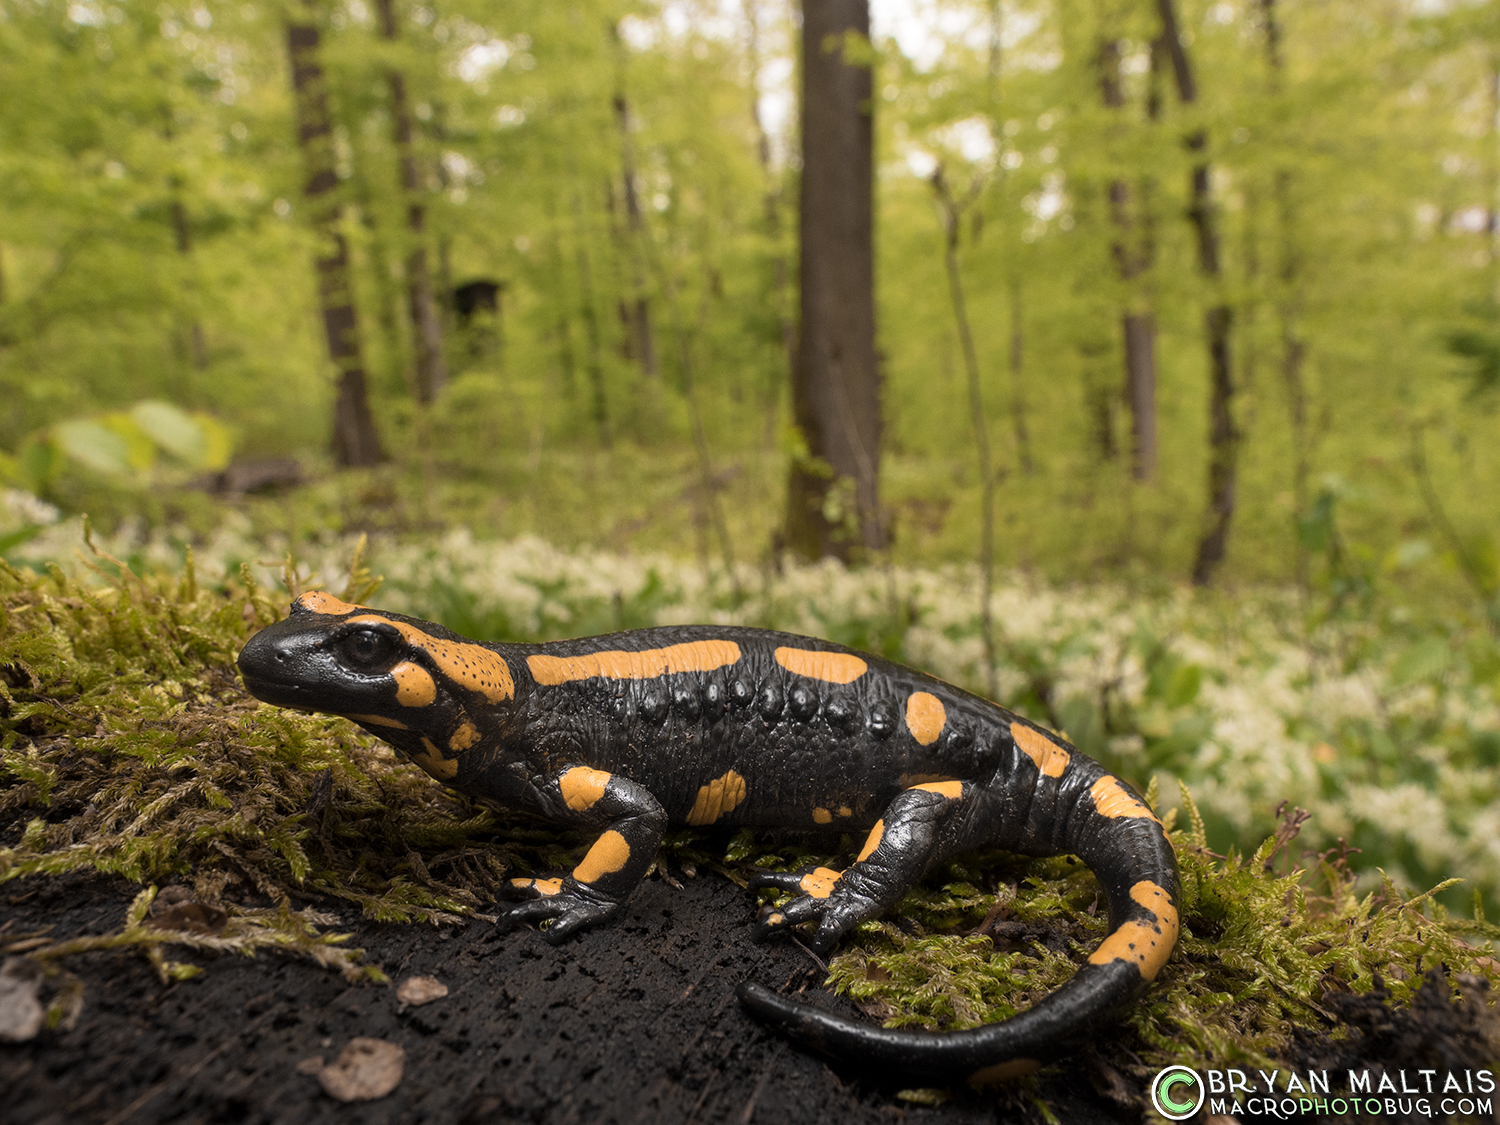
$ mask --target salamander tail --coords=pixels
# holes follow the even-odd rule
[[[1062,850],[1079,855],[1100,880],[1109,903],[1110,932],[1071,979],[1028,1010],[1001,1022],[961,1031],[937,1032],[883,1029],[782,997],[759,983],[741,983],[738,998],[752,1014],[789,1037],[823,1053],[868,1069],[983,1085],[1024,1074],[1057,1053],[1064,1043],[1092,1029],[1113,1009],[1140,993],[1166,963],[1178,937],[1178,878],[1174,852],[1158,820],[1121,785],[1122,797],[1111,805],[1096,798],[1076,803],[1060,827]],[[1111,785],[1121,784],[1106,774]]]

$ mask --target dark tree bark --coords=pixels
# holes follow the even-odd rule
[[[1111,219],[1116,231],[1112,251],[1121,280],[1127,291],[1127,305],[1120,318],[1125,372],[1125,400],[1130,413],[1132,432],[1132,472],[1135,479],[1146,483],[1155,479],[1157,463],[1155,318],[1145,280],[1155,261],[1155,242],[1150,207],[1150,183],[1144,178],[1134,193],[1125,178],[1114,178],[1108,188]],[[1127,106],[1121,74],[1121,43],[1109,38],[1100,44],[1095,60],[1103,105],[1118,113]]]
[[[765,227],[768,239],[776,248],[772,259],[774,300],[788,377],[793,378],[797,360],[797,335],[789,304],[789,264],[779,245],[783,229],[781,213],[782,190],[772,167],[770,139],[765,129],[759,106],[758,76],[760,69],[759,30],[756,12],[756,0],[743,0],[743,10],[748,26],[747,50],[751,76],[750,108],[757,139],[757,156],[766,185],[764,200]],[[766,399],[764,441],[768,448],[775,442],[782,383],[778,380],[769,387]]]
[[[1017,448],[1019,466],[1023,474],[1032,475],[1035,470],[1031,447],[1023,385],[1025,343],[1021,281],[1013,279],[1010,285],[1010,333],[1009,362],[1011,381],[1011,409],[1013,429]]]
[[[190,259],[192,255],[191,229],[185,205],[180,195],[181,185],[175,175],[171,182],[173,195],[170,206],[176,250],[185,259]],[[208,359],[206,341],[201,322],[194,316],[189,318],[187,333],[187,347],[193,368],[201,372],[208,367]]]
[[[286,30],[298,127],[298,142],[303,154],[307,177],[304,189],[312,227],[320,241],[315,260],[320,307],[330,359],[339,373],[335,404],[332,447],[336,463],[343,467],[371,466],[385,459],[369,407],[346,240],[338,227],[340,209],[331,120],[324,77],[319,61],[320,35],[312,5],[304,4],[302,22],[287,22]]]
[[[878,488],[881,430],[881,389],[874,340],[872,74],[868,53],[869,14],[866,0],[805,0],[803,11],[802,167],[800,209],[800,344],[793,384],[794,418],[806,445],[806,456],[795,459],[790,472],[786,535],[787,546],[805,557],[851,557],[860,549],[880,549],[885,540]]]
[[[1207,285],[1211,303],[1203,316],[1210,368],[1210,425],[1207,481],[1208,503],[1204,531],[1200,539],[1193,571],[1194,584],[1208,585],[1226,556],[1229,530],[1235,509],[1238,448],[1241,436],[1234,417],[1234,395],[1231,336],[1235,311],[1223,292],[1223,271],[1217,214],[1212,197],[1212,180],[1207,131],[1200,126],[1183,139],[1192,157],[1190,219],[1197,235],[1198,269]],[[1158,0],[1163,44],[1170,60],[1179,101],[1186,106],[1196,104],[1198,90],[1176,17],[1175,0]]]
[[[644,373],[653,378],[659,377],[660,369],[656,349],[647,284],[648,262],[647,231],[637,192],[637,175],[629,107],[624,88],[624,61],[618,67],[613,105],[621,146],[623,197],[628,232],[631,291],[620,307],[620,314],[630,340],[630,348]],[[617,50],[624,51],[618,28],[614,27]]]
[[[595,301],[591,263],[583,228],[582,204],[575,195],[573,207],[575,221],[574,230],[579,286],[580,311],[584,322],[587,351],[587,371],[590,389],[593,416],[603,444],[607,447],[611,445],[611,432],[602,358],[602,339]]]
[[[412,118],[404,75],[398,68],[389,67],[386,74],[391,106],[394,139],[399,160],[401,185],[406,204],[406,217],[409,241],[404,263],[409,315],[415,347],[415,388],[419,402],[430,403],[446,383],[448,376],[440,311],[434,295],[426,245],[426,209],[423,201],[421,179],[414,150]],[[376,0],[382,37],[394,43],[399,35],[393,0]]]

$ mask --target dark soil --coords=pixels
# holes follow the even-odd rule
[[[164,986],[139,953],[96,953],[72,958],[65,966],[85,982],[84,1009],[73,1031],[46,1032],[29,1044],[0,1046],[0,1118],[9,1123],[298,1122],[382,1123],[595,1122],[960,1122],[1040,1120],[1038,1096],[1066,1123],[1140,1121],[1142,1109],[1113,1102],[1096,1091],[1115,1081],[1117,1097],[1137,1091],[1096,1062],[1053,1067],[1027,1085],[978,1093],[962,1089],[937,1108],[901,1101],[897,1084],[831,1066],[765,1031],[740,1011],[733,988],[746,977],[817,994],[822,974],[796,945],[750,943],[751,896],[723,878],[709,873],[675,888],[658,879],[648,880],[616,923],[554,949],[534,929],[500,935],[485,921],[458,928],[380,925],[346,916],[346,927],[393,984],[347,984],[339,974],[288,957],[194,959],[208,970],[196,979]],[[116,931],[138,886],[79,876],[12,883],[0,890],[0,932],[14,935],[50,925],[52,938]],[[356,1035],[392,1041],[406,1050],[406,1075],[395,1092],[378,1101],[346,1105],[333,1100],[297,1065],[315,1055],[330,1061]],[[410,975],[434,975],[451,989],[446,999],[401,1011],[393,986]]]

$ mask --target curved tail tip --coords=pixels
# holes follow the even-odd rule
[[[770,988],[750,980],[744,980],[737,986],[736,995],[739,1001],[755,1015],[764,1019],[775,1020],[779,1017],[784,1018],[791,1005]]]

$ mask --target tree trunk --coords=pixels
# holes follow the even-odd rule
[[[186,260],[192,257],[191,230],[185,206],[180,195],[181,184],[175,176],[170,180],[173,194],[170,206],[176,250]],[[208,365],[206,341],[201,323],[195,315],[188,319],[188,349],[192,366],[197,371],[204,371]]]
[[[760,69],[759,30],[756,12],[756,0],[743,0],[742,6],[748,27],[748,58],[750,69],[750,108],[757,139],[757,154],[765,184],[764,207],[766,234],[773,247],[773,291],[782,348],[786,359],[788,378],[793,378],[797,360],[796,326],[790,313],[788,289],[789,271],[787,258],[780,245],[782,232],[781,203],[781,186],[776,180],[772,166],[770,140],[760,113],[758,79]],[[777,380],[770,385],[766,398],[764,441],[768,449],[775,442],[781,383]]]
[[[413,128],[404,75],[398,68],[390,67],[387,71],[395,143],[398,155],[402,189],[405,200],[409,243],[404,263],[407,288],[408,308],[416,354],[415,368],[417,397],[422,404],[431,402],[448,380],[440,311],[434,296],[427,254],[425,227],[426,218],[419,172],[413,144]],[[376,0],[382,37],[391,43],[398,39],[393,0]]]
[[[1155,339],[1156,333],[1154,316],[1150,311],[1122,313],[1121,322],[1125,354],[1127,403],[1131,413],[1133,461],[1132,468],[1135,479],[1145,482],[1154,480],[1157,466],[1157,443],[1155,397],[1156,384]]]
[[[1020,469],[1026,475],[1032,475],[1035,469],[1031,448],[1022,380],[1024,355],[1024,323],[1022,299],[1022,287],[1019,281],[1013,279],[1010,286],[1010,338],[1009,361],[1012,393],[1011,398],[1013,429],[1016,442]]]
[[[1189,215],[1197,234],[1199,270],[1213,302],[1203,315],[1210,368],[1210,428],[1207,482],[1208,502],[1204,531],[1199,541],[1192,582],[1207,586],[1226,556],[1228,535],[1235,508],[1235,489],[1240,432],[1235,424],[1231,334],[1235,312],[1225,296],[1217,214],[1213,204],[1211,167],[1207,152],[1206,130],[1197,127],[1183,139],[1193,158]],[[1161,41],[1171,62],[1179,101],[1186,106],[1196,104],[1197,87],[1179,28],[1174,0],[1157,0],[1162,27]]]
[[[1112,251],[1120,278],[1127,290],[1127,308],[1120,314],[1125,373],[1125,399],[1131,416],[1133,477],[1142,483],[1155,480],[1157,464],[1155,318],[1145,278],[1154,263],[1155,243],[1149,212],[1150,185],[1144,178],[1134,194],[1126,180],[1118,177],[1109,184],[1110,216],[1116,231]],[[1099,87],[1104,106],[1118,112],[1126,107],[1121,71],[1121,42],[1108,39],[1100,44],[1096,57]]]
[[[587,351],[587,367],[593,415],[602,443],[608,448],[611,444],[611,432],[602,358],[602,341],[595,301],[591,265],[585,236],[581,201],[575,196],[573,202],[575,222],[574,231],[579,282],[579,301],[585,328]]]
[[[385,459],[369,407],[350,272],[347,244],[339,227],[340,209],[331,122],[323,73],[319,61],[320,34],[311,4],[304,4],[304,22],[287,22],[286,30],[300,145],[307,175],[304,192],[309,208],[311,226],[321,242],[315,259],[320,307],[330,359],[339,373],[334,411],[332,447],[336,463],[342,467],[370,466]]]
[[[619,310],[630,339],[632,350],[644,373],[653,378],[659,377],[660,367],[656,352],[647,284],[647,231],[637,192],[637,178],[628,102],[624,90],[623,61],[619,66],[613,104],[621,145],[623,192],[630,249],[631,291]],[[617,46],[623,52],[618,27],[614,31]]]
[[[882,431],[880,381],[876,358],[873,258],[873,99],[867,0],[805,0],[803,14],[802,168],[800,210],[800,346],[793,384],[794,418],[807,447],[790,469],[786,543],[801,556],[850,558],[859,549],[880,549],[885,539],[878,492],[879,448]]]

